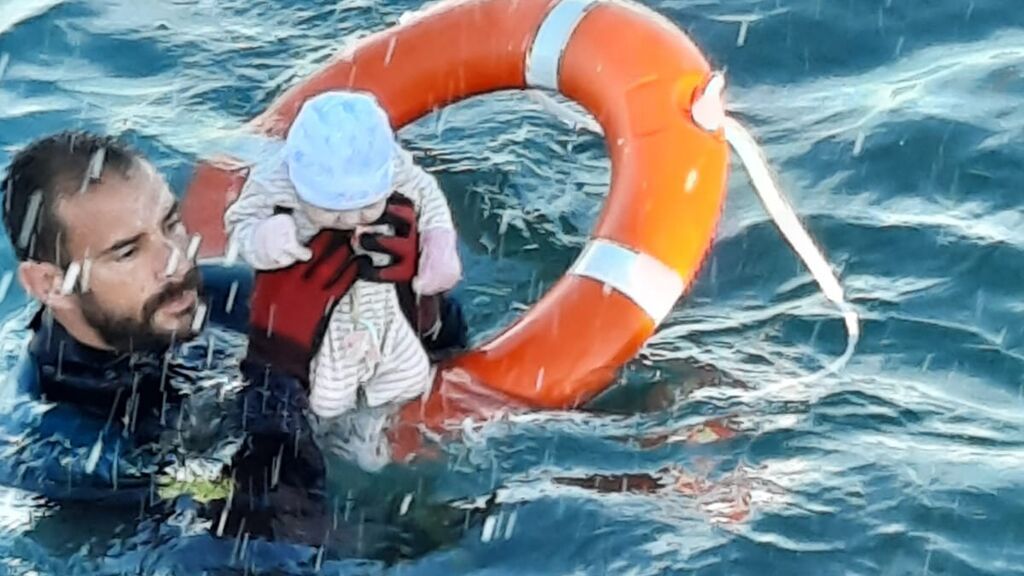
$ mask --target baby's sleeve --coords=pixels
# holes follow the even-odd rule
[[[454,229],[453,220],[448,202],[435,177],[415,162],[411,153],[400,146],[396,146],[397,155],[394,178],[395,190],[413,201],[418,215],[418,226],[421,231],[439,228]]]
[[[225,211],[224,224],[230,243],[242,258],[249,263],[254,262],[253,243],[253,236],[256,225],[274,215],[276,207],[295,208],[299,205],[288,177],[286,167],[280,158],[275,158],[268,162],[255,166],[250,173],[237,200]]]

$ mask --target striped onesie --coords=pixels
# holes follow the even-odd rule
[[[357,280],[334,309],[321,345],[310,365],[311,403],[318,435],[341,451],[364,451],[348,444],[370,443],[372,452],[380,451],[382,439],[380,418],[367,417],[417,397],[429,390],[433,374],[424,348],[402,311],[394,285]],[[273,215],[276,207],[292,209],[300,244],[306,244],[320,231],[303,212],[282,158],[277,158],[253,168],[239,198],[226,212],[225,222],[228,233],[240,256],[253,263],[253,230],[259,222]],[[394,178],[394,190],[410,199],[416,208],[418,228],[422,231],[437,228],[454,228],[448,204],[434,177],[416,164],[409,152],[397,145]],[[367,409],[364,416],[353,416],[353,412],[360,404],[361,395]]]

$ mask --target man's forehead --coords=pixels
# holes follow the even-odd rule
[[[164,180],[149,162],[140,160],[125,174],[106,172],[100,182],[93,183],[80,192],[75,191],[63,196],[57,206],[57,215],[62,220],[69,248],[101,250],[118,241],[139,233],[161,221],[167,209],[173,204],[174,198]]]

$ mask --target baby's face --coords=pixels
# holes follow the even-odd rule
[[[368,225],[378,220],[383,214],[386,207],[386,199],[360,209],[343,211],[326,210],[304,203],[303,208],[312,223],[318,227],[341,230],[353,230],[360,226]]]

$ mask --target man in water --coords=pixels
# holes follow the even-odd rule
[[[243,317],[245,294],[215,295],[204,303],[203,287],[175,196],[152,164],[116,139],[71,131],[35,141],[15,156],[3,181],[3,221],[18,260],[17,277],[27,294],[41,305],[29,324],[32,334],[26,353],[1,392],[0,426],[5,436],[0,464],[2,482],[28,489],[60,502],[86,501],[169,514],[180,492],[199,502],[194,514],[209,519],[215,534],[295,541],[373,556],[393,557],[410,553],[408,544],[366,545],[341,528],[325,489],[325,464],[311,437],[305,415],[306,393],[299,378],[273,369],[274,358],[245,358],[241,383],[200,376],[232,370],[232,357],[216,345],[233,342],[230,333],[202,329],[209,309],[211,323]],[[335,282],[329,288],[342,294],[348,288]],[[359,527],[363,537],[373,539],[364,526]],[[409,518],[406,501],[400,515]]]

